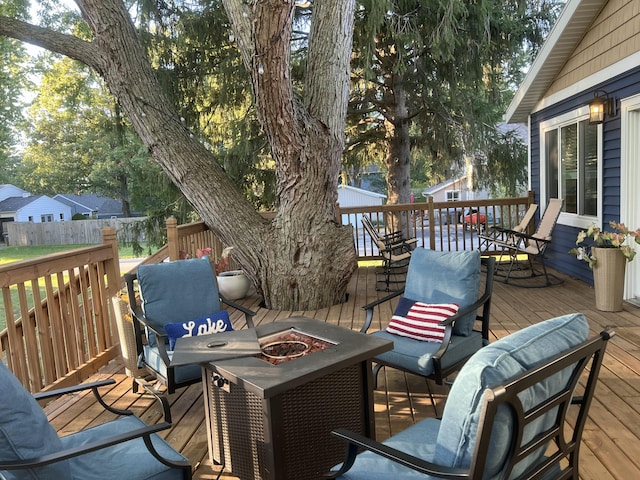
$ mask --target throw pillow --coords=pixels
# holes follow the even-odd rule
[[[477,301],[480,285],[480,278],[481,256],[479,250],[446,252],[417,248],[412,253],[408,269],[404,296],[427,303],[456,303],[462,311]],[[474,311],[457,320],[453,327],[453,334],[461,336],[471,335],[476,317],[476,312]]]
[[[453,303],[445,304],[429,304],[412,300],[402,296],[399,301],[398,305],[386,330],[390,333],[412,338],[417,340],[435,342],[443,342],[446,327],[439,324],[444,320],[457,313],[459,306]]]
[[[194,336],[218,333],[226,331],[234,331],[228,313],[225,309],[215,314],[199,318],[191,321],[176,323],[169,323],[164,326],[169,339],[169,350],[174,350],[176,339],[188,336]]]

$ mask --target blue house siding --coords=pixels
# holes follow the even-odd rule
[[[595,87],[566,99],[531,115],[530,147],[531,157],[531,187],[535,194],[536,202],[540,203],[541,182],[540,173],[540,123],[551,119],[587,104],[593,97],[593,92],[597,90],[605,91],[609,96],[618,99],[618,111],[616,116],[606,118],[603,127],[602,162],[602,197],[603,227],[607,228],[610,220],[620,221],[621,183],[621,122],[619,110],[619,100],[640,93],[640,67],[636,67]],[[591,284],[593,283],[592,273],[585,262],[578,261],[567,252],[575,246],[575,241],[579,228],[558,224],[554,231],[553,240],[546,254],[547,264],[558,270]]]

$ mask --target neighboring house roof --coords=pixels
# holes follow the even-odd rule
[[[457,183],[466,181],[466,175],[460,177],[448,179],[442,182],[431,187],[427,188],[422,192],[424,196],[432,195]]]
[[[36,195],[38,196],[18,197],[10,197],[4,200],[0,201],[0,212],[16,212],[25,206],[29,204],[44,196],[42,195]]]
[[[539,103],[589,28],[608,0],[568,0],[563,10],[520,86],[506,112],[505,117],[506,122],[526,123],[531,112],[535,111]]]
[[[97,212],[102,215],[118,215],[122,214],[122,205],[121,201],[94,194],[84,194],[80,195],[72,194],[57,194],[53,198],[71,207],[76,211],[84,210],[86,213]]]
[[[355,193],[376,198],[384,198],[388,197],[386,195],[371,191],[347,185],[339,185],[338,190],[342,189],[344,190],[351,191]]]

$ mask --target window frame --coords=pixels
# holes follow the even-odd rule
[[[459,189],[448,189],[450,190],[445,190],[445,199],[447,202],[452,201],[460,201],[461,195],[461,190]],[[450,193],[452,195],[451,196],[456,198],[449,198]]]
[[[546,133],[553,130],[558,130],[558,138],[561,140],[560,129],[567,126],[576,125],[580,122],[589,119],[589,109],[586,105],[579,108],[540,123],[539,127],[540,185],[540,203],[545,209],[548,202],[547,197],[548,193],[547,180],[549,173],[547,159]],[[603,160],[602,123],[597,128],[597,188],[598,192],[597,215],[583,215],[575,213],[561,212],[558,223],[583,229],[587,228],[594,223],[600,226],[602,221],[603,175]],[[561,165],[558,164],[558,189],[560,198],[564,198]],[[578,137],[579,145],[582,139]]]

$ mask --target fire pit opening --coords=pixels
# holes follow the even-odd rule
[[[330,341],[313,336],[292,328],[292,329],[277,333],[260,339],[260,345],[262,352],[256,357],[270,363],[276,365],[319,351],[323,350],[336,344]]]

